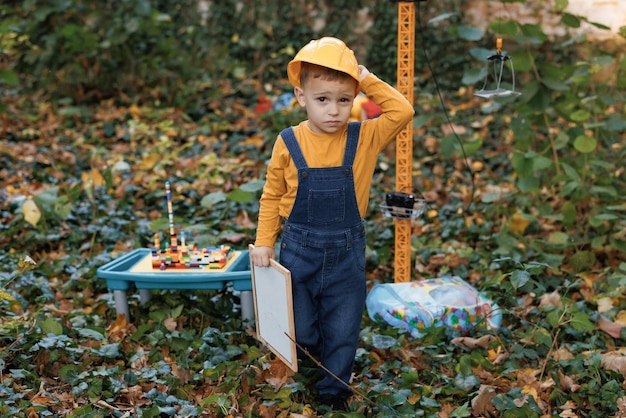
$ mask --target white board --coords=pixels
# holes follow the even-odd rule
[[[290,272],[274,260],[270,260],[270,267],[257,267],[250,261],[254,304],[257,338],[264,344],[293,371],[297,373],[297,357],[295,339],[295,331],[293,315],[293,306],[291,280]],[[251,253],[254,246],[250,244],[249,248]]]

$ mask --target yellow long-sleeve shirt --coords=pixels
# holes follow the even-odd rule
[[[361,90],[382,108],[382,114],[377,118],[362,122],[353,168],[356,196],[361,218],[366,215],[372,179],[378,156],[387,144],[411,121],[414,114],[413,107],[400,92],[370,73],[361,82]],[[273,247],[282,225],[282,220],[288,218],[295,200],[298,184],[297,170],[283,139],[279,135],[274,146],[261,199],[256,241],[254,245]],[[347,125],[335,134],[318,134],[308,129],[307,120],[294,127],[294,133],[309,168],[336,167],[342,164],[347,138]]]

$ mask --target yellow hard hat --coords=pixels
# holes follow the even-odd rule
[[[343,41],[333,37],[324,37],[317,40],[312,40],[299,51],[294,58],[288,65],[287,70],[289,80],[294,87],[300,87],[300,78],[301,62],[306,62],[326,67],[346,73],[357,81],[357,86],[355,94],[358,94],[360,81],[358,63],[353,51],[347,47]]]

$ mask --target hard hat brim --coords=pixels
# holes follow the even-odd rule
[[[318,40],[313,40],[302,48],[288,65],[287,70],[289,82],[295,87],[302,87],[300,81],[301,63],[306,62],[328,68],[345,73],[357,82],[357,87],[355,91],[355,97],[360,90],[360,81],[358,63],[354,54],[341,40],[329,37],[325,37]]]

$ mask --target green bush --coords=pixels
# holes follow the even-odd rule
[[[240,80],[253,77],[263,83],[284,78],[286,64],[299,47],[313,38],[329,34],[351,40],[351,22],[356,5],[351,0],[334,4],[329,12],[317,9],[317,2],[305,0],[299,2],[255,1],[237,4],[230,2],[202,2],[195,0],[167,1],[149,0],[128,2],[119,0],[97,3],[81,0],[54,1],[31,0],[0,6],[0,47],[13,57],[13,72],[0,73],[0,80],[16,82],[16,73],[21,77],[22,86],[32,90],[43,90],[53,99],[68,97],[76,103],[85,103],[112,97],[131,99],[138,97],[177,105],[192,100],[196,94],[214,86],[224,79]],[[326,23],[318,29],[313,29],[318,17]],[[395,8],[388,6],[389,13],[395,13]]]

